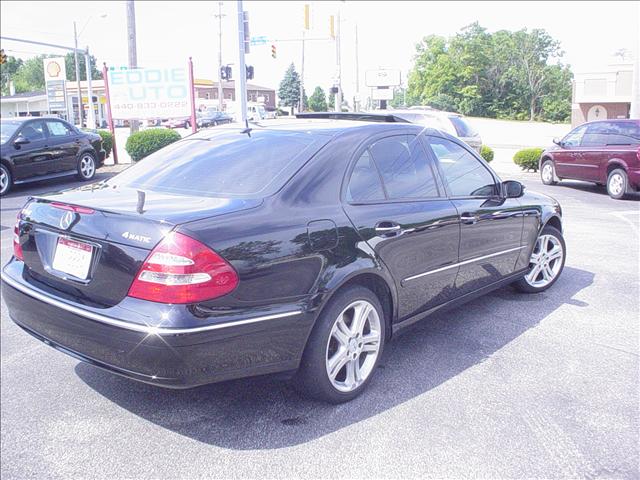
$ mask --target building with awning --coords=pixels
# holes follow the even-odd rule
[[[0,117],[7,118],[27,116],[40,116],[48,114],[47,96],[44,91],[33,91],[7,95],[0,96]]]

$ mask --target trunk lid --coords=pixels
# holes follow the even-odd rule
[[[234,212],[258,206],[263,200],[196,197],[116,187],[98,184],[42,197],[33,198],[21,213],[20,229],[25,266],[25,279],[38,285],[97,307],[108,307],[117,304],[125,297],[136,274],[152,248],[179,224]]]

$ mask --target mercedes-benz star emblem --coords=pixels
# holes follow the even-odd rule
[[[71,226],[75,219],[75,213],[70,211],[67,211],[61,218],[59,224],[62,229],[66,230]]]

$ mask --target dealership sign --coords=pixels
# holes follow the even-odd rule
[[[400,70],[390,69],[381,69],[375,70],[366,71],[365,74],[366,85],[369,87],[384,87],[397,86],[401,84],[401,74]]]
[[[184,68],[144,68],[108,71],[108,78],[112,118],[117,119],[144,119],[185,117],[190,115],[191,111],[190,88],[188,69]]]

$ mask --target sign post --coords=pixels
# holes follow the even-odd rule
[[[118,164],[118,160],[117,151],[115,131],[113,119],[112,114],[110,97],[108,76],[108,72],[106,64],[107,63],[103,63],[103,68],[102,72],[105,90],[106,104],[107,114],[107,118],[109,129],[112,135],[112,149],[114,160],[114,164]]]
[[[195,104],[195,90],[194,81],[193,66],[192,57],[189,57],[189,83],[190,87],[189,89],[191,104],[191,122],[192,133],[197,133],[197,124]]]

